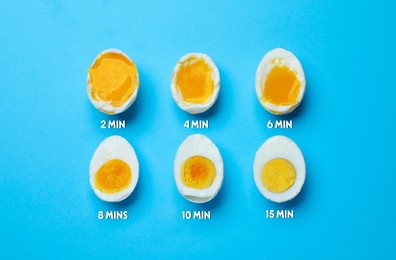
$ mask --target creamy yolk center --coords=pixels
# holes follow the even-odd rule
[[[212,161],[205,157],[201,156],[192,156],[185,161],[181,168],[181,179],[184,184],[185,185],[191,188],[201,189],[208,188],[213,182],[215,178],[216,174],[216,170],[214,165]]]
[[[101,101],[110,102],[111,105],[115,107],[120,107],[128,100],[135,91],[137,84],[137,69],[134,63],[122,54],[111,52],[100,55],[95,61],[89,70],[89,83],[92,87],[92,98],[97,101]]]
[[[214,90],[214,84],[212,76],[213,72],[211,68],[204,59],[200,58],[192,57],[181,63],[178,73],[176,76],[176,85],[178,89],[181,93],[183,97],[184,101],[188,102],[201,104],[205,103],[212,94]]]
[[[271,160],[266,163],[262,169],[261,174],[261,180],[266,189],[272,192],[276,193],[280,193],[285,191],[289,189],[294,183],[296,179],[296,171],[292,163],[285,159],[281,158],[277,158]]]
[[[132,172],[128,164],[121,160],[117,159],[112,159],[103,164],[100,169],[96,173],[94,178],[95,186],[102,192],[108,194],[113,194],[121,191],[126,189],[130,185],[132,178]]]
[[[300,91],[301,84],[295,73],[286,66],[281,66],[275,65],[269,74],[263,87],[264,99],[275,105],[292,105],[296,103],[297,98]]]

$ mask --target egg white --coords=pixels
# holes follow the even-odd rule
[[[274,114],[284,114],[292,112],[296,107],[300,104],[305,92],[306,86],[306,81],[304,72],[302,66],[300,62],[295,55],[291,52],[281,48],[277,48],[272,50],[265,54],[260,63],[257,69],[256,76],[256,81],[255,85],[257,98],[258,98],[261,104],[265,109]],[[288,67],[291,71],[295,71],[297,73],[296,76],[301,83],[300,90],[295,103],[294,104],[282,106],[271,103],[264,99],[263,88],[264,84],[273,68],[278,65],[282,65]],[[275,60],[275,64],[273,64],[272,60]]]
[[[254,161],[254,180],[258,189],[264,197],[272,201],[280,203],[291,200],[298,195],[302,188],[305,181],[306,173],[306,168],[304,158],[302,153],[298,146],[290,139],[284,136],[279,135],[270,138],[263,143],[256,153]],[[269,161],[278,158],[282,158],[288,160],[294,167],[296,171],[296,179],[293,185],[286,191],[279,193],[272,192],[266,189],[261,180],[261,171],[265,164]]]
[[[136,86],[135,90],[127,100],[121,106],[117,107],[113,106],[110,101],[99,100],[95,100],[92,96],[92,86],[89,82],[90,80],[90,76],[88,72],[87,76],[87,90],[88,96],[91,102],[94,106],[95,108],[104,113],[109,114],[118,114],[123,112],[127,109],[133,104],[136,99],[138,93],[139,87],[139,79],[138,70],[133,81],[134,82],[135,82]],[[127,59],[137,66],[136,65],[133,61],[127,54],[122,51],[117,49],[112,48],[104,51],[99,54],[95,59],[91,66],[92,67],[93,65],[100,56],[107,53],[115,53],[123,55]]]
[[[216,145],[206,136],[198,134],[188,136],[179,147],[175,157],[174,166],[174,176],[177,188],[180,194],[188,200],[195,203],[203,203],[209,201],[215,197],[221,188],[224,176],[224,169],[222,157]],[[200,189],[191,188],[184,185],[181,179],[181,170],[184,162],[189,158],[198,155],[208,158],[214,164],[216,171],[216,175],[212,184],[208,188]]]
[[[127,140],[120,136],[113,135],[107,138],[99,145],[94,154],[91,160],[89,169],[90,175],[90,183],[92,188],[97,196],[101,199],[105,201],[112,202],[117,202],[121,201],[125,199],[132,193],[136,186],[138,181],[139,175],[139,165],[137,157],[133,147],[129,144]],[[96,173],[103,165],[103,164],[112,159],[118,159],[124,161],[130,168],[132,172],[132,179],[130,185],[125,189],[117,193],[111,194],[107,194],[100,191],[95,185],[94,177]]]
[[[191,114],[203,113],[213,106],[218,97],[220,89],[220,77],[219,72],[217,67],[213,61],[208,55],[200,53],[190,53],[180,58],[173,71],[172,75],[171,86],[171,90],[173,98],[177,105],[183,110]],[[214,85],[213,93],[204,104],[200,104],[189,102],[184,101],[182,94],[178,89],[176,85],[176,76],[180,69],[182,63],[192,57],[194,57],[199,59],[203,59],[209,66],[212,70],[212,77]]]

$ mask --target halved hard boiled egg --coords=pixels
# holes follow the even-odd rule
[[[139,164],[134,150],[127,140],[120,136],[110,136],[101,143],[96,150],[90,162],[90,184],[96,195],[102,200],[110,202],[116,202],[124,200],[132,193],[135,188],[139,178]]]
[[[185,111],[192,114],[202,113],[208,110],[216,101],[220,90],[220,78],[218,68],[208,55],[200,53],[190,53],[180,58],[172,73],[171,90],[173,98],[179,107]]]
[[[124,52],[116,49],[108,49],[98,55],[88,71],[87,88],[88,97],[94,106],[99,110],[107,114],[117,114],[122,112],[129,108],[136,99],[139,87],[139,77],[136,65]]]
[[[281,48],[277,48],[268,52],[261,61],[256,72],[256,94],[261,104],[265,109],[274,114],[286,114],[292,112],[300,103],[304,95],[306,84],[305,75],[300,62],[293,53]]]
[[[301,151],[295,143],[290,139],[284,136],[279,135],[270,138],[262,144],[256,153],[254,161],[254,179],[257,187],[264,197],[270,200],[278,203],[288,201],[294,198],[300,192],[305,181],[306,173],[305,161]]]
[[[209,201],[215,197],[219,191],[222,185],[224,173],[223,161],[220,153],[216,145],[206,136],[198,134],[188,136],[179,147],[174,162],[174,176],[177,188],[180,194],[188,200],[195,203],[203,203]]]

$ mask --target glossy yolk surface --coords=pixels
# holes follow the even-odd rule
[[[261,174],[261,178],[262,182],[266,189],[272,192],[276,193],[280,193],[285,191],[289,189],[294,183],[296,179],[296,171],[292,163],[285,159],[281,158],[277,158],[269,161],[265,164],[262,170]]]
[[[295,73],[286,66],[281,66],[275,65],[269,74],[264,85],[263,93],[264,95],[264,100],[268,101],[273,104],[278,105],[291,105],[295,103],[297,99],[300,89],[301,84]]]
[[[132,172],[128,164],[121,160],[117,159],[112,159],[103,164],[100,169],[96,172],[94,180],[95,182],[95,186],[102,192],[108,194],[113,194],[121,191],[125,189],[130,185],[132,178]]]
[[[122,54],[111,52],[108,53],[100,54],[91,67],[88,72],[89,74],[89,83],[92,87],[92,98],[97,101],[101,101],[110,102],[111,105],[115,107],[120,107],[129,99],[134,92],[137,86],[137,69],[134,63]]]
[[[178,89],[181,93],[185,102],[188,102],[202,104],[206,102],[208,98],[212,95],[214,88],[214,84],[212,76],[213,72],[209,65],[207,64],[205,60],[201,58],[192,57],[181,63],[178,73],[176,76],[176,85]]]
[[[216,170],[214,165],[212,161],[205,157],[201,156],[192,156],[186,160],[181,168],[181,179],[183,184],[191,188],[202,189],[209,187],[213,182],[215,178],[216,174]]]

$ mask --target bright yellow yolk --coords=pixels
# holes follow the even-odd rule
[[[191,188],[202,189],[209,187],[213,182],[215,178],[216,174],[216,170],[214,165],[212,161],[205,157],[201,156],[193,156],[186,160],[181,168],[181,179],[184,184],[185,185]]]
[[[296,179],[296,171],[292,163],[285,159],[281,158],[277,158],[269,161],[265,164],[261,172],[261,180],[267,190],[276,193],[280,193],[285,191],[289,189],[294,183]]]
[[[95,186],[102,192],[108,194],[113,194],[121,191],[125,189],[130,185],[132,178],[132,172],[128,164],[121,160],[117,159],[112,159],[103,164],[100,169],[96,173],[94,178]]]
[[[296,73],[291,71],[287,66],[281,66],[275,65],[269,74],[263,87],[264,100],[268,101],[273,104],[278,105],[291,105],[295,104],[299,93],[301,84],[299,80],[296,76]]]
[[[185,102],[188,102],[201,104],[205,103],[212,94],[214,89],[214,83],[212,78],[213,72],[210,66],[206,62],[205,60],[201,58],[191,57],[182,63],[178,72],[176,76],[176,85],[178,89],[181,93]]]
[[[130,61],[127,57],[118,53],[110,52],[99,55],[99,56],[89,70],[89,83],[92,87],[92,98],[97,101],[101,101],[110,102],[113,107],[121,107],[131,96],[134,92],[137,86],[137,69],[134,63]]]

